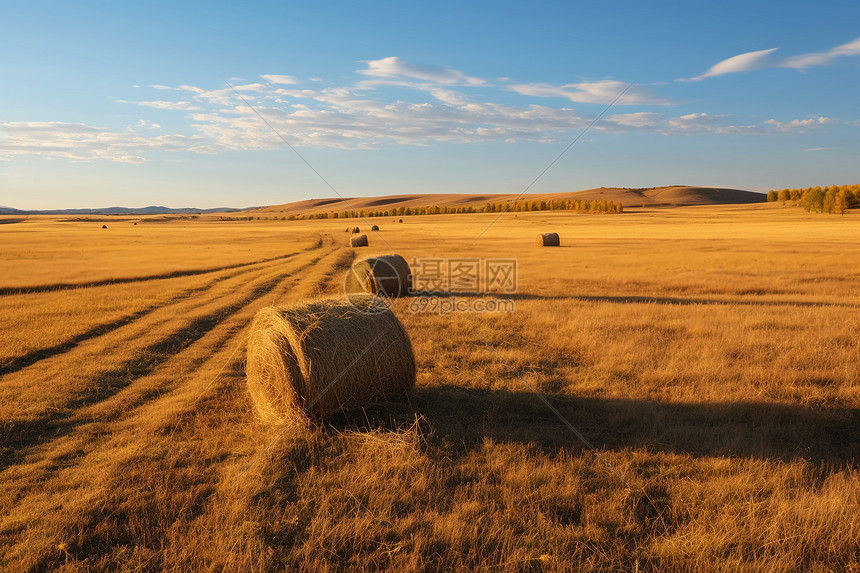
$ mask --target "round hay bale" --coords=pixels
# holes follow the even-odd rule
[[[399,223],[403,223],[403,219],[399,219]]]
[[[359,233],[360,231],[359,226],[358,228],[357,226],[352,228],[352,233]]]
[[[369,293],[387,297],[399,297],[409,295],[412,289],[412,279],[411,270],[407,261],[397,253],[366,258],[355,262],[347,273],[345,281],[345,290],[347,294],[360,293]]]
[[[350,242],[351,247],[368,247],[368,240],[367,235],[363,234],[359,234],[361,235],[356,235],[351,237]]]
[[[350,226],[349,228],[348,226],[345,230],[345,232],[350,232],[351,230]]]
[[[371,231],[378,231],[380,230],[378,225],[374,225],[371,227]]]
[[[416,365],[409,337],[396,317],[383,301],[371,295],[358,295],[345,299],[320,299],[285,308],[267,307],[258,312],[252,322],[246,361],[247,386],[256,410],[263,421],[271,423],[289,422],[301,415],[317,418],[367,405],[402,394],[415,385]]]
[[[109,228],[107,226],[107,225],[101,225],[103,226],[100,228],[105,229]]]
[[[538,246],[548,247],[553,246],[560,246],[560,241],[558,233],[542,233],[537,235],[536,244]]]

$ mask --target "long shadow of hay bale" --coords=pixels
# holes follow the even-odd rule
[[[860,410],[845,408],[814,409],[801,406],[752,402],[730,402],[706,404],[668,404],[643,400],[563,397],[545,394],[551,404],[599,449],[637,448],[703,457],[728,456],[789,461],[801,458],[815,464],[842,466],[860,464]],[[463,454],[481,447],[487,437],[499,442],[513,442],[533,445],[551,453],[586,448],[575,435],[533,393],[472,389],[449,386],[416,389],[411,394],[412,418],[420,417],[426,425],[425,435],[436,444],[455,444],[444,448],[448,456]],[[410,419],[409,412],[395,411],[400,420]]]

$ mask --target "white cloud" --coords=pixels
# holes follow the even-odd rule
[[[824,53],[809,53],[788,58],[781,63],[782,67],[804,70],[810,67],[831,64],[836,58],[844,56],[860,55],[860,37],[848,43],[836,47]]]
[[[802,133],[823,125],[837,123],[836,119],[821,116],[814,118],[810,118],[802,120],[797,119],[784,123],[774,119],[769,119],[764,122],[777,132],[787,132]]]
[[[188,122],[180,133],[167,134],[147,117],[130,126],[109,128],[59,122],[24,122],[0,124],[3,157],[32,154],[84,161],[97,159],[133,163],[144,161],[149,153],[160,151],[215,153],[225,150],[275,149],[284,144],[255,114],[257,110],[291,145],[322,148],[368,149],[388,145],[425,145],[435,142],[564,142],[594,121],[596,110],[584,114],[563,104],[538,105],[533,98],[561,98],[578,103],[611,103],[628,85],[616,80],[588,81],[558,85],[540,83],[493,86],[449,68],[409,65],[394,57],[372,62],[356,84],[332,87],[317,83],[317,89],[297,88],[284,83],[240,83],[208,89],[192,85],[154,86],[160,97],[145,101],[116,101],[146,108],[177,111]],[[812,130],[834,121],[823,117],[782,122],[774,119],[749,125],[732,122],[732,118],[699,112],[673,116],[634,109],[632,113],[618,113],[605,117],[592,128],[609,133],[640,131],[669,135],[729,134],[744,133],[790,134]],[[649,93],[646,86],[632,86],[618,103],[624,105],[670,104]],[[508,89],[533,99],[520,104],[503,103],[485,95],[493,90],[500,96]],[[409,88],[408,95],[384,87],[393,85]],[[253,111],[237,96],[237,92],[254,107]],[[262,74],[263,81],[283,76]],[[846,53],[853,49],[848,45],[838,48]],[[482,90],[468,89],[481,84]],[[404,99],[394,99],[393,92]]]
[[[614,80],[600,80],[602,81],[571,83],[558,86],[544,83],[514,84],[506,87],[522,95],[537,97],[558,97],[567,99],[575,103],[592,103],[609,104],[616,100],[629,84]],[[672,103],[668,100],[652,96],[644,86],[631,85],[624,95],[616,101],[616,105],[668,105]]]
[[[673,118],[669,122],[670,124],[681,129],[687,129],[714,125],[719,119],[718,117],[710,115],[706,113],[692,113]]]
[[[841,56],[860,55],[860,38],[856,39],[843,45],[838,46],[830,51],[837,56]]]
[[[642,128],[650,128],[662,125],[665,121],[665,116],[661,114],[649,112],[636,112],[638,113],[618,114],[607,116],[606,121],[623,127]]]
[[[284,84],[288,85],[297,84],[298,82],[293,76],[285,75],[261,75],[260,77],[274,84]]]
[[[133,103],[137,105],[158,109],[188,111],[199,110],[203,108],[188,101],[174,101],[176,102],[159,100],[153,101],[127,102],[124,100],[116,100],[120,103]]]
[[[692,78],[678,80],[682,81],[696,81],[711,77],[732,73],[749,71],[769,67],[779,67],[790,68],[803,71],[811,67],[831,64],[839,57],[860,55],[860,37],[850,42],[835,47],[828,51],[802,54],[785,58],[780,60],[770,56],[777,48],[750,52],[738,55],[719,62],[713,66],[705,73]]]
[[[207,149],[200,136],[186,136],[174,134],[151,137],[138,134],[132,126],[121,132],[90,125],[59,122],[0,122],[0,131],[5,135],[2,147],[3,155],[10,157],[28,155],[40,155],[50,157],[61,157],[73,160],[84,161],[100,159],[116,162],[137,164],[145,161],[144,154],[148,151],[190,151],[205,153]],[[153,124],[142,126],[135,127],[155,127]]]
[[[749,71],[772,65],[771,54],[779,48],[772,48],[770,49],[762,50],[744,53],[721,61],[716,64],[703,74],[689,79],[688,81],[696,81],[720,75]]]
[[[465,86],[481,86],[486,84],[485,80],[468,76],[460,71],[448,67],[436,66],[420,66],[407,63],[397,57],[388,57],[378,60],[366,61],[367,69],[356,71],[360,74],[384,80],[408,79],[450,86],[456,85]]]
[[[702,112],[691,113],[673,117],[669,117],[656,113],[640,112],[638,113],[609,115],[601,121],[597,128],[610,132],[619,132],[632,130],[644,130],[669,136],[724,134],[768,134],[777,135],[807,132],[838,121],[832,118],[820,117],[801,120],[796,119],[784,123],[774,119],[752,124],[734,124],[730,115],[714,115]]]

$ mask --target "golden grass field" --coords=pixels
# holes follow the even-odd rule
[[[0,227],[0,571],[816,571],[860,571],[860,213],[829,217],[778,204],[641,209],[604,217],[551,211],[504,216],[472,245],[496,214],[405,217],[402,225],[381,217],[368,249],[350,249],[345,225],[369,226],[356,220],[219,222],[213,218],[166,221],[65,222],[44,216]],[[398,299],[393,308],[412,339],[418,367],[417,386],[409,399],[318,424],[299,421],[285,430],[256,421],[242,369],[249,322],[259,308],[341,291],[344,273],[356,256],[393,252],[412,257],[517,258],[519,280],[512,313],[437,313],[410,311],[410,299]],[[562,248],[535,248],[536,233],[558,231]],[[563,419],[596,447],[590,451]]]

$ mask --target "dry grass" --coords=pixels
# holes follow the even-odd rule
[[[386,233],[386,241],[405,257],[517,257],[519,274],[515,313],[435,315],[409,312],[410,299],[398,299],[392,307],[413,341],[419,376],[411,398],[320,423],[298,423],[285,433],[257,422],[242,366],[249,324],[258,309],[340,292],[353,254],[324,235],[342,231],[342,222],[176,223],[133,227],[151,234],[145,243],[120,241],[118,226],[32,220],[0,227],[4,286],[20,287],[129,278],[136,282],[1,296],[5,369],[0,380],[0,569],[15,571],[270,571],[381,570],[426,571],[860,571],[860,423],[860,298],[860,235],[855,213],[839,218],[808,215],[799,210],[765,205],[640,211],[607,218],[546,212],[504,217],[472,246],[493,215],[409,217]],[[553,227],[575,246],[535,251],[521,236]],[[531,390],[535,389],[597,448],[598,459]],[[84,256],[87,232],[106,242]],[[183,276],[156,278],[179,269]]]

